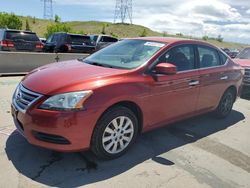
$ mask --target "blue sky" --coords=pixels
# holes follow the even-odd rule
[[[59,15],[62,19],[64,21],[79,20],[77,21],[84,20],[108,20],[113,19],[113,17],[114,7],[107,8],[103,9],[102,6],[99,6],[91,5],[87,3],[86,5],[82,4],[81,5],[73,3],[72,4],[66,3],[60,3],[60,1],[54,1],[53,4],[54,9],[54,13]],[[20,0],[0,0],[1,4],[0,9],[1,12],[12,12],[19,15],[27,15],[34,16],[38,18],[43,18],[43,2],[39,0],[29,0],[21,1],[24,3],[20,3]]]
[[[200,37],[207,35],[211,37],[217,37],[220,33],[226,41],[241,42],[250,44],[250,5],[249,0],[177,0],[133,0],[133,23],[146,26],[154,30],[173,34],[180,33]],[[115,0],[54,0],[54,13],[59,15],[62,19],[62,21],[79,21],[84,20],[113,21],[115,2]],[[17,0],[0,0],[0,11],[9,12],[13,12],[19,15],[34,16],[39,18],[43,18],[43,3],[39,0],[27,0],[23,1]]]

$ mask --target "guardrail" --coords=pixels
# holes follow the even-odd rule
[[[38,67],[54,62],[56,62],[68,60],[82,58],[88,56],[88,54],[84,54],[66,53],[48,53],[18,52],[0,52],[0,76],[4,75],[19,74],[24,74]]]

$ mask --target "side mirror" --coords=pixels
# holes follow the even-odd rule
[[[168,63],[161,63],[157,65],[156,65],[155,69],[156,73],[167,75],[172,75],[177,73],[177,69],[175,65]]]

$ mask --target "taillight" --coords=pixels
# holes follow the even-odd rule
[[[36,48],[41,49],[44,47],[43,43],[39,42],[36,44]]]
[[[72,49],[70,44],[65,44],[66,48],[67,46],[68,51],[72,51],[70,50]]]
[[[0,44],[2,45],[0,46],[7,47],[14,47],[14,42],[11,40],[2,40]]]

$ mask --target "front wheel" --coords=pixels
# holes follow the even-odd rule
[[[224,118],[229,115],[232,110],[233,105],[235,100],[235,96],[236,94],[233,89],[228,89],[224,94],[222,97],[218,106],[214,113],[217,118]]]
[[[133,112],[129,109],[121,106],[116,107],[112,108],[106,112],[98,122],[94,131],[92,138],[91,148],[94,153],[100,158],[109,159],[116,158],[120,156],[127,151],[129,147],[133,144],[136,138],[138,131],[138,122],[137,118]]]

